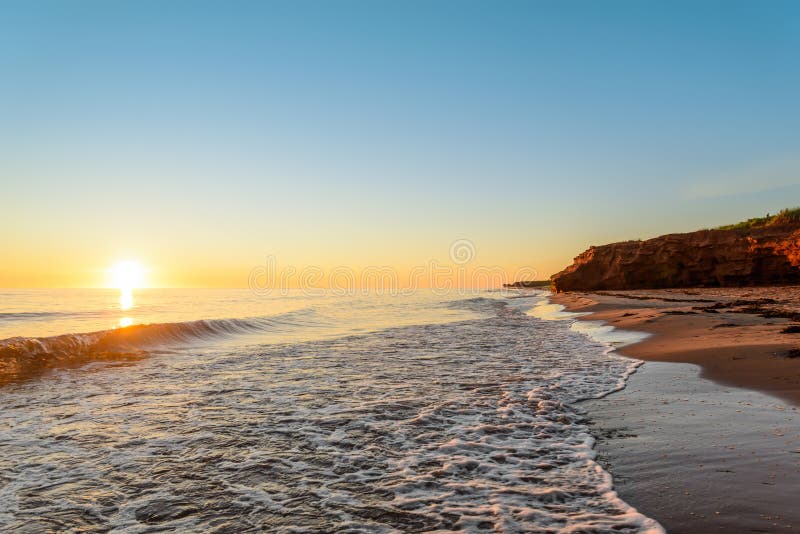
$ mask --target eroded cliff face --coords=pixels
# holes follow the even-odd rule
[[[556,291],[666,288],[673,287],[774,285],[800,283],[800,225],[773,226],[744,230],[705,230],[682,234],[670,234],[644,241],[630,241],[592,247],[575,258],[573,264],[551,277],[551,287]]]

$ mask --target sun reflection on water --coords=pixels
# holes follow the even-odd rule
[[[134,305],[133,290],[130,288],[120,288],[119,306],[121,311],[126,311],[132,309]],[[125,316],[120,318],[118,325],[121,328],[129,326],[133,324],[133,318],[131,317]]]
[[[134,303],[133,298],[133,292],[131,288],[122,288],[120,291],[120,309],[124,311],[132,308]]]
[[[120,288],[119,304],[120,310],[124,312],[133,308],[134,304],[133,289],[143,286],[145,270],[143,266],[137,262],[133,261],[120,261],[112,266],[109,271],[111,286]],[[124,328],[134,323],[133,318],[126,316],[122,316],[119,321],[119,327]]]

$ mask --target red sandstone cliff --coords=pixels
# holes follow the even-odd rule
[[[591,247],[575,258],[573,264],[551,277],[551,287],[556,291],[665,288],[671,287],[771,285],[800,283],[800,224],[787,224],[744,229],[706,230],[682,234],[671,234],[643,241],[630,241]]]

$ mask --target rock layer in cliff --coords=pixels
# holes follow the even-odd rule
[[[800,283],[800,223],[769,225],[764,227],[704,230],[681,234],[671,234],[643,241],[630,241],[591,247],[575,258],[573,264],[551,277],[551,287],[556,291],[663,288],[678,287],[779,285]]]

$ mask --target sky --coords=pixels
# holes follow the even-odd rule
[[[392,266],[402,271],[435,259],[446,263],[452,242],[468,239],[474,248],[473,266],[530,267],[544,278],[563,268],[587,246],[721,225],[800,204],[800,2],[676,1],[370,1],[204,2],[4,0],[0,12],[0,287],[89,287],[103,285],[108,266],[125,258],[146,265],[151,286],[244,287],[253,268],[272,258],[281,266]]]

